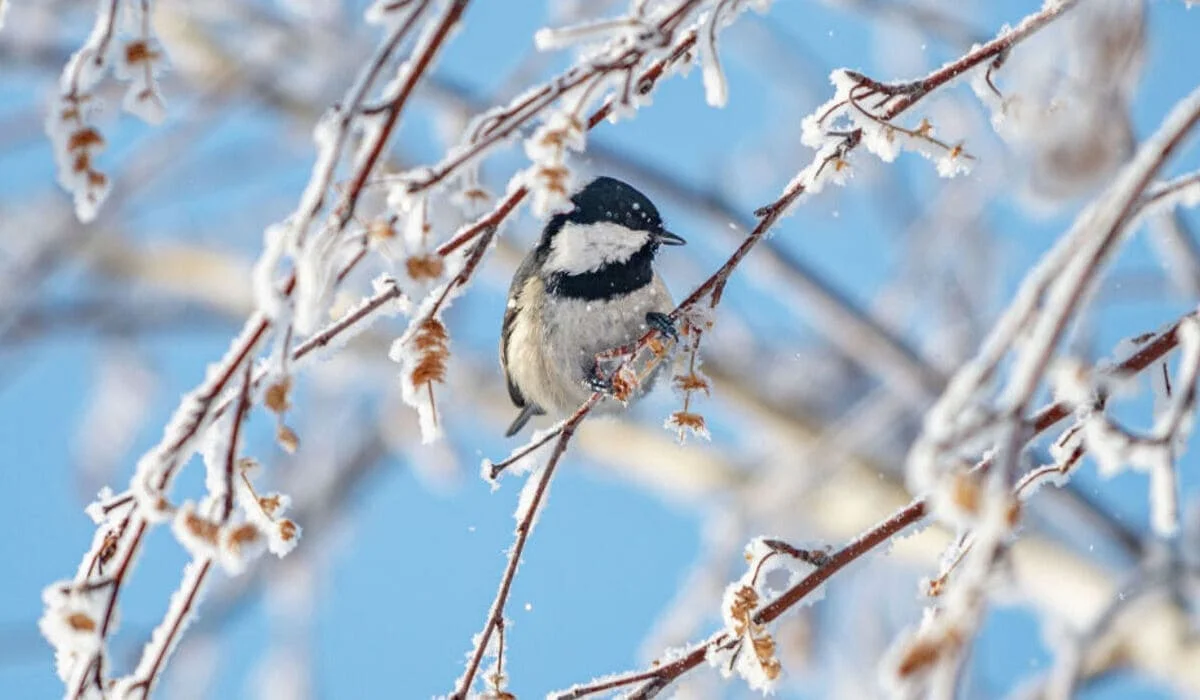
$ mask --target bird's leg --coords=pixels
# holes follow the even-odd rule
[[[675,323],[669,315],[659,312],[648,312],[645,316],[645,321],[649,327],[658,331],[663,335],[670,337],[674,342],[679,342],[679,333]]]
[[[599,360],[596,360],[590,373],[586,381],[587,386],[593,391],[607,395],[612,395],[614,386],[612,377],[605,374],[601,368]]]

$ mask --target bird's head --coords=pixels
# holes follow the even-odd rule
[[[614,178],[602,176],[592,181],[572,196],[573,208],[548,220],[539,248],[545,256],[543,266],[545,273],[559,276],[618,275],[635,274],[641,277],[648,269],[660,245],[682,245],[685,239],[666,230],[657,209],[646,196],[630,185]]]

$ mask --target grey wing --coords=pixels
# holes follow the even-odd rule
[[[502,328],[502,333],[500,345],[500,354],[501,364],[510,398],[516,407],[525,407],[526,401],[520,390],[514,383],[508,371],[508,346],[513,327],[521,302],[519,297],[527,279],[534,274],[537,264],[537,259],[536,251],[532,251],[524,260],[515,273],[508,294]]]

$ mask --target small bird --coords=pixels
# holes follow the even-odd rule
[[[596,178],[571,197],[573,209],[550,217],[539,242],[516,271],[509,292],[501,335],[500,357],[511,400],[521,411],[506,432],[506,438],[515,435],[534,416],[548,413],[561,418],[571,413],[605,382],[594,359],[598,353],[630,343],[652,328],[675,337],[675,327],[668,315],[674,305],[668,290],[651,265],[660,245],[683,245],[684,239],[666,230],[657,209],[644,194],[620,180],[604,176]]]

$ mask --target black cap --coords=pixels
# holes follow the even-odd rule
[[[663,224],[657,209],[647,197],[629,184],[611,177],[602,176],[595,179],[570,198],[576,207],[566,215],[567,220],[580,224],[611,222],[636,230],[663,232]]]

